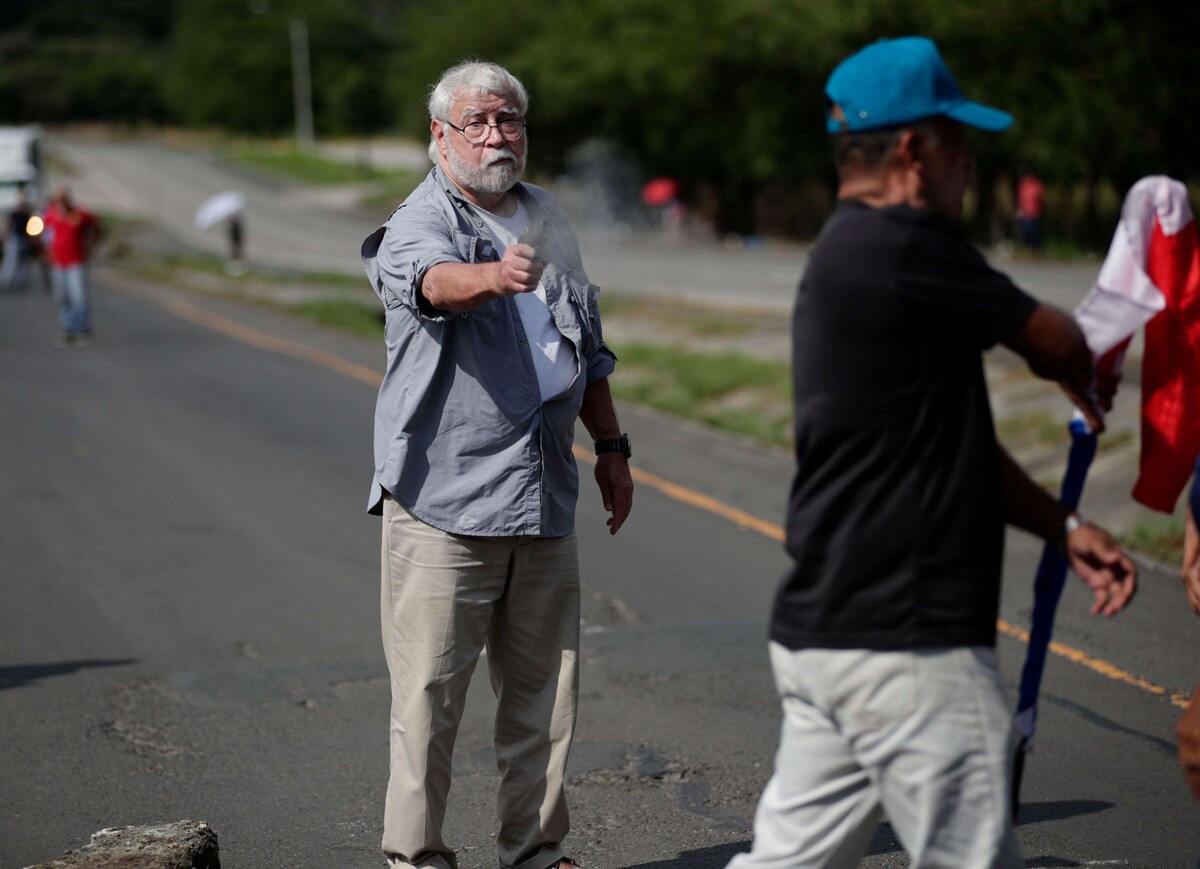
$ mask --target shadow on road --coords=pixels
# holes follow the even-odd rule
[[[1131,736],[1158,750],[1162,756],[1173,760],[1176,754],[1176,746],[1172,741],[1153,734],[1127,727],[1118,723],[1112,719],[1082,705],[1052,694],[1043,694],[1043,702],[1048,702],[1070,711],[1088,723],[1100,727],[1109,732]]]
[[[0,667],[0,690],[22,687],[35,684],[44,679],[56,676],[69,675],[85,669],[122,666],[138,663],[137,659],[89,659],[85,660],[45,664],[37,664],[17,665]]]
[[[723,869],[736,854],[750,851],[752,842],[748,840],[743,842],[733,843],[685,852],[675,859],[632,865],[625,869]],[[899,852],[901,847],[890,825],[885,821],[880,823],[867,854],[872,856]]]
[[[632,865],[625,869],[722,869],[736,854],[749,851],[752,843],[745,841],[685,852],[675,859]],[[1105,811],[1113,807],[1111,802],[1091,800],[1065,800],[1026,804],[1021,807],[1020,824],[1065,820],[1077,816]],[[867,854],[874,856],[898,852],[902,850],[889,823],[885,821],[880,823]],[[1028,869],[1052,869],[1081,865],[1076,862],[1048,855],[1044,855],[1025,862]]]
[[[627,869],[722,869],[736,854],[749,851],[751,846],[751,841],[736,843],[730,843],[713,847],[684,852],[675,859],[638,864],[627,867]]]
[[[1022,804],[1019,811],[1018,826],[1047,821],[1058,821],[1082,815],[1105,811],[1113,807],[1113,803],[1105,801],[1087,800],[1066,800],[1060,801]]]

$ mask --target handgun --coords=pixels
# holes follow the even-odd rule
[[[524,230],[518,240],[519,243],[526,244],[532,247],[538,255],[542,254],[542,249],[548,242],[551,228],[549,219],[543,219],[532,224]]]

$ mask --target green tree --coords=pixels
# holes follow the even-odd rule
[[[1081,201],[1071,211],[1058,215],[1058,231],[1072,233],[1084,246],[1101,249],[1111,236],[1115,214],[1103,210],[1099,192],[1107,182],[1120,195],[1140,176],[1164,173],[1187,180],[1197,174],[1197,156],[1192,144],[1199,130],[1192,88],[1182,85],[1200,75],[1200,59],[1178,35],[1191,32],[1200,19],[1197,7],[1181,6],[1166,15],[1161,4],[1118,0],[959,0],[935,32],[956,53],[954,69],[964,69],[974,90],[1016,116],[1011,132],[991,139],[982,148],[981,167],[993,169],[992,178],[1022,162],[1032,165],[1048,183],[1064,191],[1079,189]]]
[[[288,16],[298,16],[306,21],[315,125],[319,134],[374,130],[391,123],[390,113],[386,109],[382,73],[387,45],[360,3],[329,4],[311,0],[268,5],[250,0],[182,0],[175,22],[167,90],[173,110],[186,124],[216,126],[256,133],[280,133],[294,126],[292,55]]]
[[[1125,0],[910,0],[572,0],[512,0],[505,4],[472,0],[343,0],[112,0],[103,4],[66,0],[10,0],[0,5],[0,111],[6,121],[90,119],[177,122],[276,135],[294,128],[289,15],[308,22],[314,113],[318,133],[337,134],[397,129],[422,138],[429,133],[424,101],[439,72],[468,56],[496,60],[514,70],[531,90],[530,129],[534,170],[554,174],[590,139],[636,156],[642,178],[670,174],[724,231],[811,235],[828,208],[833,179],[823,119],[822,83],[839,60],[875,39],[920,33],[933,37],[968,95],[1013,112],[1017,123],[1003,136],[974,135],[978,159],[977,232],[994,233],[1000,204],[993,201],[1020,162],[1031,162],[1064,203],[1056,228],[1100,248],[1111,234],[1112,215],[1104,211],[1104,190],[1122,193],[1138,177],[1155,172],[1196,179],[1199,116],[1191,83],[1200,77],[1200,57],[1185,38],[1200,21],[1200,6]]]
[[[175,115],[187,125],[214,126],[261,133],[276,133],[289,127],[293,121],[289,44],[286,27],[267,16],[252,14],[248,0],[182,0],[172,34],[171,64],[167,75],[167,95]]]
[[[34,3],[23,0],[10,0],[0,9],[0,112],[7,121],[38,121],[103,120],[123,122],[161,121],[167,116],[161,85],[165,61],[162,40],[170,22],[170,5],[152,0],[118,0],[102,5],[53,0]]]
[[[561,170],[566,155],[583,141],[594,138],[612,139],[639,156],[648,175],[667,174],[712,193],[719,205],[717,217],[727,229],[753,230],[756,186],[771,180],[795,181],[823,164],[825,151],[821,129],[820,78],[832,54],[811,9],[825,4],[767,2],[763,0],[697,0],[686,5],[665,0],[586,0],[568,5],[524,1],[499,7],[481,0],[463,0],[455,4],[422,3],[411,6],[402,22],[403,49],[397,56],[394,76],[404,129],[423,133],[428,124],[419,99],[442,70],[464,57],[483,57],[505,64],[523,79],[532,92],[530,136],[536,143],[531,159],[545,171]]]

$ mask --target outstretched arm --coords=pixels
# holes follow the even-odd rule
[[[1137,568],[1107,531],[1085,521],[1067,534],[1066,523],[1071,511],[1031,480],[1007,452],[1001,449],[1002,454],[1006,520],[1011,524],[1035,534],[1048,541],[1061,543],[1070,566],[1094,593],[1093,614],[1115,615],[1127,606],[1136,591]]]
[[[607,522],[611,534],[616,534],[629,514],[632,504],[633,484],[627,459],[621,453],[607,452],[596,457],[595,477],[601,493],[604,507],[611,515]],[[580,412],[580,417],[592,438],[597,441],[620,438],[621,432],[613,405],[607,376],[595,380],[586,387]]]
[[[546,264],[529,244],[519,243],[507,247],[501,259],[494,262],[472,263],[440,263],[429,268],[420,284],[420,293],[433,308],[457,314],[503,296],[529,292],[536,290]]]
[[[1093,432],[1099,433],[1104,430],[1104,418],[1094,391],[1092,355],[1082,332],[1073,317],[1048,305],[1040,304],[1003,340],[1004,344],[1024,358],[1034,373],[1041,377],[1059,382],[1073,403],[1080,408]]]

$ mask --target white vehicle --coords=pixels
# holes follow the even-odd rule
[[[37,126],[0,127],[0,215],[9,212],[16,204],[19,194],[23,189],[29,203],[35,207],[40,203],[42,191],[42,129]]]

